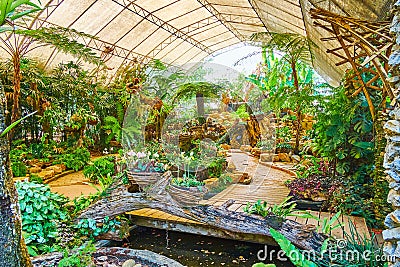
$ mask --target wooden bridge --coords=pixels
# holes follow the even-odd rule
[[[230,155],[229,159],[233,162],[238,171],[248,172],[253,178],[252,183],[248,185],[236,184],[232,184],[224,190],[208,200],[204,200],[199,204],[204,204],[216,206],[220,206],[230,200],[235,202],[226,208],[241,213],[248,202],[254,202],[258,200],[267,201],[269,205],[279,204],[288,196],[289,191],[284,184],[285,181],[293,178],[293,173],[288,170],[288,166],[281,166],[274,164],[270,165],[260,164],[257,159],[244,153],[235,152]],[[205,224],[166,213],[158,210],[147,208],[128,212],[133,223],[140,226],[150,227],[190,233],[238,240],[259,243],[274,243],[270,237],[259,235],[227,232],[223,230],[212,227]],[[342,239],[346,237],[346,233],[350,234],[350,223],[353,224],[359,236],[371,238],[364,218],[342,215],[338,220],[343,226],[332,231],[332,235],[338,239]],[[287,217],[290,219],[302,224],[308,224],[313,225],[319,228],[325,218],[330,219],[335,215],[328,212],[324,212],[308,211],[319,219],[311,218],[307,219],[298,217]]]

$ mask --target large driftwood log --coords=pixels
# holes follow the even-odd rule
[[[107,196],[94,203],[80,214],[78,219],[91,218],[100,221],[107,216],[112,217],[126,212],[144,208],[150,208],[160,210],[178,216],[201,222],[208,225],[222,230],[228,232],[271,236],[269,230],[271,227],[277,230],[289,239],[293,244],[302,249],[320,251],[320,249],[325,237],[315,232],[315,226],[303,225],[291,220],[286,220],[282,221],[273,216],[264,218],[260,216],[247,214],[243,212],[228,211],[227,207],[234,202],[229,202],[219,207],[207,205],[201,205],[190,207],[183,207],[174,201],[164,189],[167,179],[153,189],[146,193],[130,193],[124,185],[116,185],[108,192]]]

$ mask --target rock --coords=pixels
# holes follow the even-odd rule
[[[385,132],[390,135],[400,135],[400,121],[396,120],[390,120],[386,122],[383,128],[384,128]]]
[[[252,179],[248,174],[249,173],[243,173],[241,177],[240,177],[238,182],[239,184],[243,184],[247,185],[251,183]]]
[[[37,174],[38,176],[44,180],[49,179],[53,177],[54,177],[54,170],[50,170],[48,171],[43,171]]]
[[[206,189],[210,189],[218,184],[218,180],[220,179],[217,178],[210,178],[203,181],[204,182],[206,187],[208,188]]]
[[[52,170],[56,173],[54,174],[59,174],[63,172],[62,167],[60,166],[55,165],[51,166],[45,169],[48,170]]]
[[[261,154],[260,155],[260,162],[271,162],[273,161],[274,155],[270,153],[263,153]]]
[[[400,175],[396,172],[393,170],[386,170],[385,173],[388,174],[388,175],[390,179],[386,179],[388,180],[392,179],[393,180],[396,182],[400,182]]]
[[[42,171],[42,168],[36,166],[34,167],[29,168],[29,173],[32,173],[30,174],[34,173],[38,173]]]
[[[228,165],[226,170],[229,172],[232,172],[236,170],[236,168],[235,164],[231,161],[230,162],[229,160]]]
[[[395,247],[394,244],[387,242],[386,242],[383,248],[383,252],[387,255],[393,255],[396,249],[396,245]]]
[[[125,261],[122,266],[123,267],[134,267],[136,266],[136,262],[132,259],[128,259],[130,260]]]
[[[250,145],[242,145],[241,147],[240,145],[240,150],[241,150],[245,152],[251,152],[252,148]]]
[[[231,146],[227,144],[221,144],[220,147],[225,150],[230,150],[231,148]]]
[[[399,191],[400,189],[400,183],[396,182],[390,182],[389,187],[391,189],[395,189],[393,190]]]
[[[400,228],[392,228],[394,229],[389,229],[382,231],[382,235],[384,240],[387,241],[400,240]]]
[[[301,160],[300,156],[296,155],[292,155],[291,158],[292,159],[294,163],[299,163]]]
[[[395,207],[400,207],[400,196],[396,190],[391,189],[388,194],[387,201],[387,202],[392,204]]]
[[[228,173],[226,174],[231,177],[232,181],[232,183],[239,183],[239,181],[243,174],[242,172],[238,172],[234,171],[236,172]]]
[[[284,162],[291,162],[291,159],[288,153],[279,153],[278,155],[279,161]]]
[[[58,164],[54,166],[60,166],[62,170],[62,171],[66,171],[67,168],[65,164]]]
[[[99,261],[105,261],[109,258],[106,256],[102,256],[95,258]]]
[[[259,157],[261,153],[261,149],[259,148],[252,148],[251,150],[251,154],[257,157]]]

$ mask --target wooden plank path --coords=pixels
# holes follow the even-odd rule
[[[229,158],[235,165],[238,171],[248,172],[253,178],[251,185],[232,184],[224,190],[210,199],[201,201],[200,204],[219,206],[229,200],[234,200],[234,203],[227,208],[232,211],[242,212],[248,202],[254,202],[260,199],[267,202],[270,205],[279,204],[286,198],[289,193],[288,189],[284,184],[285,181],[292,178],[290,172],[284,171],[270,166],[259,164],[257,159],[246,154],[245,153],[232,153]],[[202,223],[186,219],[160,211],[147,208],[128,212],[132,221],[137,225],[197,234],[225,238],[233,238],[230,234]],[[343,223],[343,226],[333,230],[331,234],[338,239],[342,239],[346,237],[345,232],[350,233],[350,224],[351,222],[359,235],[371,238],[364,218],[351,216],[342,215],[334,225],[338,223]],[[317,218],[307,218],[293,217],[287,218],[303,224],[310,224],[316,226],[318,230],[326,217],[329,221],[335,214],[324,212],[308,211]],[[260,243],[270,243],[271,238],[267,237],[244,234],[235,235],[235,239],[245,241]]]

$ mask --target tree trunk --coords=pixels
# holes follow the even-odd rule
[[[22,225],[20,215],[17,192],[13,181],[10,167],[9,152],[9,144],[7,138],[5,137],[0,138],[0,221],[0,262],[1,266],[13,267],[28,266],[32,266],[22,235]],[[3,88],[0,88],[0,134],[5,128],[5,113],[4,115],[5,100]]]
[[[296,124],[296,131],[295,142],[294,153],[297,154],[299,153],[300,140],[301,124],[301,107],[299,103],[297,103],[295,113],[296,111],[296,119],[297,117]],[[292,73],[294,82],[295,92],[298,95],[300,92],[299,84],[296,66],[296,62],[295,61],[291,63]]]
[[[205,121],[205,110],[204,95],[201,93],[197,93],[196,96],[197,109],[198,117],[200,123],[204,123]]]
[[[219,229],[232,236],[239,234],[261,235],[267,237],[271,237],[269,229],[274,228],[285,236],[295,245],[303,249],[320,251],[323,242],[325,237],[315,232],[315,226],[307,225],[303,225],[290,220],[285,220],[272,216],[264,218],[260,216],[252,215],[241,212],[231,211],[227,209],[229,205],[234,204],[232,200],[219,207],[208,205],[201,205],[189,207],[183,207],[173,199],[165,189],[168,185],[171,176],[166,173],[161,180],[145,193],[130,193],[124,185],[113,185],[108,191],[107,196],[94,203],[85,210],[79,215],[78,219],[90,218],[100,222],[107,216],[112,217],[122,214],[129,211],[145,208],[157,209],[181,217],[201,222],[214,228]]]
[[[14,90],[13,95],[13,103],[11,119],[11,123],[15,122],[16,121],[20,118],[20,109],[19,102],[21,91],[21,78],[20,59],[21,61],[20,55],[18,51],[16,51],[12,58],[14,71],[13,72],[13,86]],[[14,134],[14,130],[9,131],[9,140],[10,142],[13,138]]]

